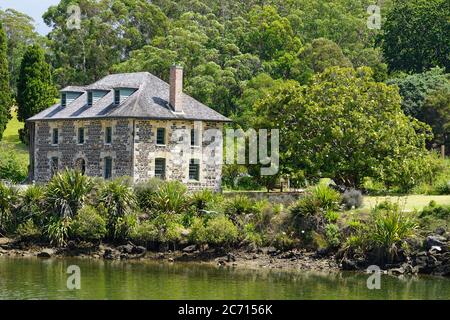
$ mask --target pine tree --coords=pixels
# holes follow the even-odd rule
[[[43,50],[39,45],[34,45],[27,48],[23,58],[17,83],[18,120],[23,121],[44,110],[54,104],[57,91],[53,83],[50,66],[45,60],[45,55]],[[26,126],[24,130],[20,132],[21,139],[24,143],[28,143],[28,129]]]
[[[10,79],[8,63],[7,54],[7,38],[1,22],[0,23],[0,141],[4,131],[8,122],[11,117],[12,96],[9,84],[9,79]]]

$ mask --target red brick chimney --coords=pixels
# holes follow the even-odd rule
[[[183,67],[177,65],[171,66],[170,73],[170,104],[174,111],[178,113],[183,113],[183,103],[182,99],[183,89]]]

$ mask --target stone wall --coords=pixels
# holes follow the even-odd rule
[[[223,129],[223,124],[211,122],[175,121],[139,120],[125,119],[113,119],[109,120],[96,120],[76,121],[72,120],[56,121],[38,121],[35,126],[34,175],[33,179],[37,182],[47,182],[51,177],[51,159],[56,156],[59,160],[59,170],[66,168],[75,168],[82,158],[86,165],[86,174],[95,177],[104,177],[104,157],[111,157],[113,162],[112,177],[131,176],[135,182],[144,182],[154,176],[156,158],[166,158],[166,176],[168,180],[175,180],[183,182],[192,190],[197,190],[206,188],[220,190],[222,168],[221,153],[219,163],[208,163],[208,156],[204,154],[199,147],[190,147],[190,132],[193,127],[201,133],[209,129]],[[183,138],[189,142],[188,147],[182,155],[173,152],[180,137],[175,137],[173,133],[179,129],[184,129],[186,134]],[[189,162],[191,158],[200,160],[200,181],[189,180]],[[157,128],[166,128],[166,143],[163,147],[156,144],[156,134]],[[52,145],[52,130],[57,127],[59,131],[59,145]],[[105,132],[107,127],[112,127],[112,144],[105,144]],[[84,128],[85,143],[78,145],[78,130],[80,126]],[[202,146],[206,147],[209,143],[204,141]],[[221,140],[220,146],[216,148],[222,152]]]
[[[221,183],[222,163],[221,158],[219,163],[209,164],[207,156],[202,148],[190,146],[190,135],[191,129],[195,129],[199,134],[200,138],[205,130],[214,129],[223,130],[223,125],[219,123],[184,121],[158,121],[138,120],[135,124],[136,129],[134,143],[135,164],[134,169],[134,178],[136,182],[143,182],[154,176],[155,164],[155,158],[166,158],[166,175],[168,180],[175,180],[180,181],[187,185],[190,190],[198,190],[207,188],[219,191]],[[189,163],[190,159],[198,159],[200,162],[200,181],[193,181],[189,179]],[[158,128],[166,128],[166,144],[162,146],[156,144],[156,133]],[[177,145],[180,146],[180,139],[187,139],[188,148],[184,150],[182,155],[175,149]],[[206,148],[209,142],[201,142]],[[176,130],[180,131],[178,135],[173,134]],[[218,147],[222,151],[222,146]]]

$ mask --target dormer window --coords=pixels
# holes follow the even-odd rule
[[[66,107],[67,103],[67,98],[66,93],[62,93],[61,96],[61,107]]]
[[[121,90],[117,89],[115,90],[114,91],[114,103],[115,105],[119,105],[120,104],[121,96],[120,91]]]
[[[93,105],[93,92],[91,91],[88,92],[87,100],[87,104],[89,107]]]

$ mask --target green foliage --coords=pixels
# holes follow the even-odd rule
[[[133,242],[145,245],[147,246],[149,243],[158,241],[159,239],[159,231],[157,227],[154,222],[150,221],[143,221],[135,226],[135,228],[131,231],[130,236],[130,238]]]
[[[20,193],[20,202],[19,209],[16,215],[16,224],[20,224],[29,221],[27,220],[32,220],[35,225],[40,228],[44,228],[44,222],[47,214],[46,209],[45,203],[46,197],[46,191],[43,186],[35,185],[31,185]]]
[[[23,183],[27,178],[27,168],[22,165],[14,151],[13,153],[12,151],[6,152],[0,155],[0,179],[10,181],[14,183]]]
[[[49,65],[45,60],[45,51],[37,45],[28,47],[21,62],[20,71],[17,81],[17,92],[18,118],[20,121],[24,121],[49,107],[54,104],[55,99],[57,92],[53,83],[51,70]],[[25,126],[25,132],[27,132],[27,128]],[[25,143],[27,141],[21,140]]]
[[[185,185],[177,181],[169,181],[171,182],[164,183],[158,190],[153,198],[152,205],[152,209],[155,214],[159,214],[163,213],[170,214],[177,214],[182,213],[188,208],[189,204],[187,194],[187,189]]]
[[[59,217],[72,217],[76,215],[78,210],[82,207],[88,196],[93,188],[93,183],[92,179],[83,175],[80,171],[67,170],[56,174],[50,181],[47,186],[45,194],[46,194],[46,202],[47,206],[52,213]]]
[[[11,117],[12,98],[10,86],[10,77],[8,60],[7,51],[7,37],[0,19],[0,141],[4,131],[8,122]]]
[[[16,230],[16,234],[19,238],[20,240],[25,241],[36,241],[40,239],[42,235],[42,231],[39,227],[35,225],[32,219],[30,219],[21,224],[20,224]]]
[[[435,66],[439,66],[449,68],[449,51],[448,40],[450,37],[450,31],[448,27],[448,17],[450,13],[450,6],[448,1],[444,0],[395,0],[387,14],[387,19],[383,26],[384,33],[382,37],[383,41],[382,45],[384,56],[389,64],[389,69],[393,71],[398,70],[417,72],[423,72]]]
[[[355,233],[347,241],[347,247],[351,247],[359,249],[365,252],[372,252],[375,254],[374,259],[381,264],[394,262],[397,257],[398,250],[407,246],[406,241],[410,238],[415,237],[417,233],[418,225],[416,221],[412,216],[402,212],[397,204],[386,201],[379,204],[373,209],[368,221],[359,225]]]
[[[158,191],[158,190],[164,182],[160,179],[155,178],[147,181],[148,182],[138,184],[134,187],[134,191],[139,208],[145,212],[150,212],[152,207],[154,198]]]
[[[197,212],[201,213],[203,211],[215,211],[219,210],[221,205],[223,201],[223,197],[219,194],[210,190],[206,189],[201,191],[193,193],[190,197],[190,202]]]
[[[325,237],[327,242],[329,246],[333,248],[337,248],[340,244],[341,243],[340,236],[340,231],[339,227],[335,224],[330,223],[332,224],[327,224],[325,227]]]
[[[233,220],[236,221],[237,218],[246,215],[253,214],[255,211],[254,204],[256,203],[247,197],[248,196],[239,195],[232,198],[226,200],[224,206],[224,210],[225,214]]]
[[[96,208],[88,205],[80,209],[78,213],[71,223],[70,228],[70,236],[74,238],[79,239],[91,241],[101,240],[105,237],[107,233],[106,224],[105,218],[100,214]]]
[[[13,224],[14,215],[16,207],[17,202],[18,194],[17,190],[4,184],[0,180],[0,234],[4,232],[10,232]]]
[[[280,128],[280,139],[285,142],[280,146],[280,160],[282,172],[294,171],[302,169],[308,179],[316,177],[331,177],[337,184],[352,187],[360,186],[366,176],[384,181],[389,185],[400,183],[409,188],[407,179],[416,180],[421,176],[426,165],[425,157],[427,153],[425,143],[430,133],[429,127],[404,115],[400,107],[401,98],[395,88],[374,81],[370,70],[366,68],[353,69],[332,67],[314,77],[313,83],[305,88],[290,80],[276,88],[255,105],[254,128],[262,128],[275,127]]]
[[[303,237],[307,241],[311,241],[312,232],[317,232],[322,233],[327,222],[335,223],[339,215],[336,212],[339,208],[341,197],[338,192],[323,184],[319,184],[311,189],[301,198],[291,206],[289,210],[297,233]]]
[[[275,236],[273,244],[278,250],[286,251],[294,248],[296,244],[294,240],[292,235],[289,235],[285,232],[280,232]]]
[[[70,226],[71,220],[70,216],[59,217],[57,216],[52,216],[48,221],[46,225],[45,233],[50,243],[56,246],[61,247],[65,245],[69,236]]]
[[[220,216],[212,218],[206,224],[205,230],[207,243],[210,244],[220,246],[229,246],[235,243],[238,239],[239,234],[237,228],[230,219],[224,216]]]
[[[117,179],[112,181],[106,182],[102,185],[98,191],[97,198],[98,203],[105,208],[107,215],[107,228],[109,233],[109,237],[114,240],[121,239],[129,232],[129,225],[132,224],[131,219],[133,218],[127,218],[127,215],[130,215],[135,207],[136,203],[135,197],[132,188],[128,185],[124,179]]]

